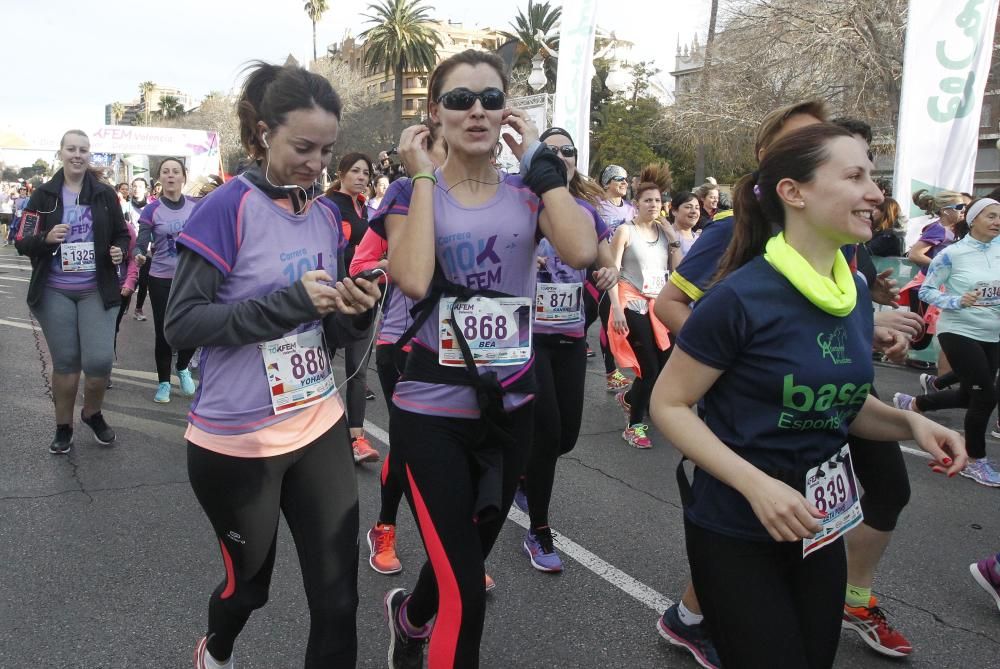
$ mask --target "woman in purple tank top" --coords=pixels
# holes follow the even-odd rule
[[[384,597],[390,632],[389,667],[420,666],[427,638],[430,669],[477,668],[485,609],[484,562],[500,531],[529,451],[533,429],[534,382],[531,325],[535,294],[535,247],[542,236],[548,239],[567,266],[585,268],[596,258],[597,242],[593,221],[567,191],[565,166],[554,152],[542,149],[537,130],[523,111],[506,107],[507,80],[502,61],[493,54],[468,50],[441,62],[430,77],[427,109],[432,123],[440,124],[449,155],[439,170],[428,155],[429,128],[422,124],[405,129],[399,141],[401,157],[409,177],[392,183],[371,226],[388,236],[390,274],[403,294],[420,301],[414,323],[400,341],[410,338],[411,350],[395,390],[390,418],[390,475],[401,482],[430,558],[411,594],[398,587]],[[502,173],[493,164],[494,150],[504,124],[521,134],[522,141],[504,138],[522,164],[521,177]]]
[[[232,667],[233,645],[253,610],[266,603],[275,556],[279,513],[284,515],[297,548],[310,614],[310,629],[304,667],[352,667],[356,665],[357,539],[359,528],[357,490],[342,401],[337,394],[327,342],[359,340],[370,327],[379,290],[375,283],[346,278],[342,256],[346,243],[337,206],[323,196],[316,180],[329,163],[339,128],[341,101],[326,79],[298,67],[257,64],[248,76],[238,105],[242,143],[256,164],[200,203],[176,241],[179,248],[177,267],[167,306],[165,332],[168,343],[177,350],[203,346],[198,387],[186,431],[189,480],[214,529],[226,575],[209,600],[207,634],[196,644],[195,669]]]

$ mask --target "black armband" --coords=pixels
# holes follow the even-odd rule
[[[523,177],[524,182],[539,197],[550,190],[561,187],[567,187],[568,178],[566,165],[556,153],[543,147],[532,157],[529,170]]]

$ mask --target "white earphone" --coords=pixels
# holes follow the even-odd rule
[[[264,148],[265,148],[269,149],[269,145],[266,138],[267,137],[267,133],[266,131],[262,133],[261,138],[261,142]]]

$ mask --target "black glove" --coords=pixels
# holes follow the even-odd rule
[[[523,177],[524,182],[540,199],[545,192],[556,188],[567,187],[567,171],[565,163],[555,152],[543,146],[532,156],[529,170]]]

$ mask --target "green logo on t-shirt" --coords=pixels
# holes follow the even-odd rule
[[[853,361],[846,354],[846,342],[847,334],[845,326],[839,326],[830,333],[820,333],[817,337],[817,344],[819,345],[823,358],[829,357],[835,365],[849,364]]]

